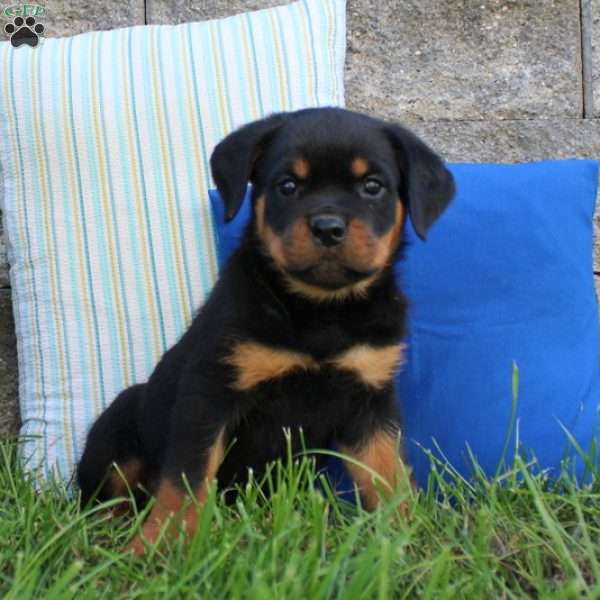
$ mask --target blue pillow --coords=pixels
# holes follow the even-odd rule
[[[589,449],[600,424],[600,332],[592,269],[592,218],[596,195],[598,165],[595,161],[569,160],[519,164],[462,164],[448,165],[456,180],[458,194],[446,213],[432,227],[425,242],[419,239],[408,220],[405,229],[406,250],[395,266],[398,283],[410,302],[406,361],[396,380],[403,421],[403,431],[408,458],[418,484],[426,486],[430,465],[425,448],[468,478],[473,472],[471,453],[488,476],[495,475],[501,461],[510,466],[516,450],[537,459],[537,465],[557,475],[562,458],[573,457],[578,475],[584,473],[584,465],[564,429],[569,431],[585,451]],[[221,264],[233,250],[250,215],[249,193],[242,212],[229,224],[223,223],[223,209],[217,192],[211,191]],[[518,398],[513,407],[513,363],[518,367]]]

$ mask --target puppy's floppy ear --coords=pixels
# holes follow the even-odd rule
[[[223,139],[214,149],[210,161],[212,176],[225,205],[225,220],[229,221],[234,218],[241,206],[248,182],[252,179],[253,168],[262,150],[268,143],[270,138],[286,119],[286,114],[278,113],[264,119],[252,122],[236,130]]]
[[[402,197],[408,204],[409,213],[415,229],[420,238],[424,239],[429,228],[445,209],[455,194],[455,186],[453,177],[439,157],[422,141],[410,131],[396,124],[386,124],[385,130],[394,147],[402,178],[400,193]]]

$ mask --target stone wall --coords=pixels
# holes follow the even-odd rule
[[[504,162],[563,157],[600,157],[600,0],[348,0],[348,50],[346,68],[346,97],[348,107],[405,122],[450,161]],[[67,2],[47,2],[48,14],[45,20],[46,36],[65,36],[86,31],[140,24],[162,24],[205,19],[286,3],[282,0],[144,0],[88,2],[75,0]],[[13,434],[17,426],[17,367],[6,254],[0,228],[0,435]],[[600,283],[600,248],[596,246],[594,268]]]

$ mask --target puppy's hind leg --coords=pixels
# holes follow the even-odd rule
[[[147,484],[151,469],[144,458],[144,453],[139,440],[136,416],[145,385],[140,384],[124,389],[98,418],[89,431],[83,455],[77,467],[76,476],[81,492],[82,504],[86,504],[95,498],[103,501],[128,494],[128,489],[133,491],[136,502],[144,499],[139,487]],[[116,508],[113,512],[120,515],[125,505]]]

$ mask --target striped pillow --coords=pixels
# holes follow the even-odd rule
[[[179,338],[216,279],[217,267],[208,195],[211,182],[207,161],[215,144],[235,127],[275,111],[343,104],[343,66],[345,47],[345,0],[303,0],[292,4],[218,20],[172,26],[145,26],[46,40],[35,48],[0,43],[0,159],[4,174],[4,213],[17,332],[23,459],[28,469],[41,479],[53,472],[69,480],[91,422],[123,387],[146,380],[160,355]]]

